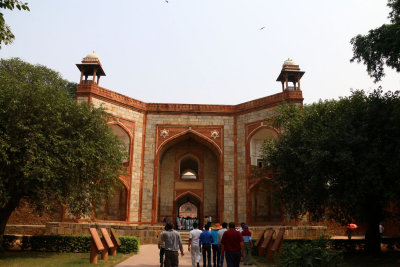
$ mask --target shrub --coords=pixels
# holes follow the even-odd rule
[[[140,243],[139,239],[135,237],[127,236],[119,237],[119,238],[121,242],[121,246],[118,248],[118,252],[126,254],[129,253],[133,252],[137,252],[139,251]]]
[[[91,244],[91,239],[90,235],[72,236],[61,236],[58,235],[54,236],[23,236],[20,243],[17,245],[20,246],[21,250],[41,251],[48,252],[77,252],[86,253],[90,252]],[[139,248],[139,242],[138,238],[131,236],[127,236],[123,237],[119,237],[122,245],[118,248],[118,252],[125,253],[138,252]],[[18,237],[11,235],[4,235],[3,246],[4,244],[5,249],[9,249],[13,247]]]
[[[283,250],[279,257],[281,261],[279,266],[286,267],[311,267],[318,266],[332,267],[339,266],[343,261],[342,252],[327,248],[329,244],[329,239],[323,236],[318,239],[307,242],[286,242],[283,247]]]

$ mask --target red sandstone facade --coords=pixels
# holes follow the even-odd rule
[[[106,203],[98,206],[90,219],[94,220],[144,224],[156,224],[166,219],[174,222],[182,205],[193,204],[201,221],[205,217],[212,217],[214,221],[245,221],[252,224],[287,224],[282,205],[273,198],[274,185],[272,173],[264,170],[260,160],[259,149],[263,141],[270,138],[279,138],[279,129],[272,128],[266,122],[273,113],[275,108],[283,102],[302,105],[303,101],[300,80],[304,72],[291,60],[286,60],[278,79],[282,85],[282,92],[236,105],[210,105],[146,103],[117,93],[99,86],[100,77],[105,75],[97,55],[89,54],[78,66],[81,72],[81,77],[76,94],[76,100],[102,107],[113,116],[109,123],[115,134],[126,144],[129,156],[124,163],[128,175],[119,177],[123,187]],[[70,220],[68,213],[63,211],[63,220]]]

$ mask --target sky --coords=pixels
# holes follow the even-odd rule
[[[4,11],[6,22],[11,28],[16,37],[13,43],[0,49],[0,58],[18,57],[33,64],[42,64],[59,72],[67,80],[79,82],[80,73],[75,64],[92,51],[99,55],[106,77],[101,77],[100,86],[145,102],[160,103],[225,104],[237,104],[281,92],[281,84],[276,80],[286,59],[292,58],[305,73],[301,81],[304,103],[309,104],[320,100],[333,99],[350,95],[351,89],[363,89],[369,92],[381,85],[385,91],[400,90],[400,74],[391,69],[386,69],[386,75],[380,83],[376,83],[368,76],[364,64],[350,63],[352,55],[351,38],[359,34],[367,34],[369,30],[390,22],[387,18],[390,10],[384,0],[340,0],[332,1],[310,0],[282,0],[278,1],[256,0],[166,0],[70,0],[66,1],[44,0],[23,0],[28,2],[31,11]]]

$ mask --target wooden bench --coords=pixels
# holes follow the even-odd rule
[[[121,246],[121,242],[116,233],[114,229],[112,228],[110,229],[111,235],[111,239],[114,245],[114,247],[110,249],[110,255],[112,256],[116,255],[117,249],[117,247]]]
[[[101,234],[102,234],[102,238],[101,240],[105,249],[102,251],[101,256],[102,260],[107,260],[108,258],[108,250],[114,248],[114,245],[110,237],[106,228],[100,228]]]
[[[267,259],[269,260],[273,260],[274,254],[278,252],[279,252],[280,249],[282,245],[283,241],[284,234],[285,230],[284,229],[280,229],[272,246],[267,252]]]
[[[275,230],[271,229],[268,233],[260,247],[258,249],[258,255],[259,257],[263,257],[265,252],[269,250],[272,244],[272,239],[273,235],[275,232]]]
[[[97,264],[97,260],[98,252],[101,251],[105,250],[102,242],[100,238],[96,229],[94,228],[89,228],[89,229],[91,236],[91,243],[90,262],[92,264]]]

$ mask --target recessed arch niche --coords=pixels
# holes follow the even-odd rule
[[[184,180],[193,180],[198,179],[199,171],[199,160],[194,156],[189,154],[180,159],[179,170],[179,177]]]
[[[130,136],[124,128],[123,128],[118,124],[110,124],[109,126],[114,135],[124,144],[123,150],[126,154],[126,155],[123,160],[124,163],[129,162],[130,142]]]
[[[260,162],[262,165],[262,160],[261,151],[263,143],[267,140],[272,139],[276,139],[278,138],[278,134],[273,130],[269,128],[261,128],[255,132],[250,138],[249,146],[250,162],[251,165],[261,167]]]

